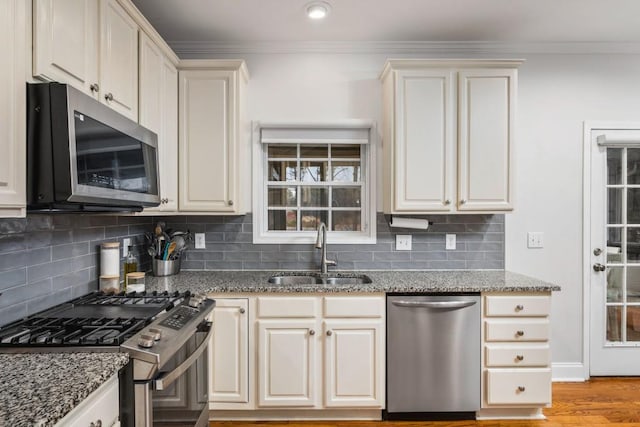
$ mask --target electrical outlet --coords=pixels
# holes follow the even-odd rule
[[[448,250],[455,250],[456,248],[456,234],[446,234],[446,245],[445,249]]]
[[[128,254],[128,248],[131,244],[131,239],[129,238],[125,238],[124,237],[122,246],[123,246],[122,254],[123,258],[127,256]]]
[[[399,251],[410,251],[412,248],[412,236],[410,235],[396,235],[396,250]]]
[[[205,237],[205,233],[195,233],[195,249],[206,249]]]
[[[543,248],[544,244],[544,233],[542,232],[528,232],[527,235],[527,247],[530,248]]]

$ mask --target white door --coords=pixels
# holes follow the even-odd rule
[[[590,307],[590,375],[640,375],[640,131],[640,125],[635,129],[591,129],[591,174],[590,178],[591,196],[590,208],[591,226],[588,254],[585,263],[589,268],[590,280],[588,292],[591,296]]]

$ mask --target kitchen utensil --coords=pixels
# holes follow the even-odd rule
[[[155,246],[156,245],[150,245],[152,246],[148,246],[147,251],[150,256],[155,257],[157,252]]]
[[[175,242],[171,242],[166,246],[163,257],[163,260],[168,260],[170,254],[173,253],[176,247],[176,243]]]

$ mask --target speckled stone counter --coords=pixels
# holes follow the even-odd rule
[[[372,284],[333,285],[311,284],[284,286],[269,283],[268,279],[275,275],[292,275],[292,272],[254,271],[184,271],[175,276],[161,277],[148,276],[146,280],[146,291],[185,291],[211,293],[239,293],[248,292],[271,293],[357,293],[380,292],[390,293],[409,292],[422,293],[445,292],[539,292],[560,291],[560,286],[526,276],[504,271],[363,271],[356,274],[365,274],[371,278]],[[330,274],[345,277],[353,276],[357,272],[338,272]]]
[[[31,354],[0,354],[0,426],[14,427],[31,426],[53,426],[101,385],[118,372],[129,360],[128,354],[122,353],[33,353]]]

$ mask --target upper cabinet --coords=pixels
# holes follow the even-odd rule
[[[23,217],[26,213],[26,125],[25,121],[26,101],[25,81],[27,77],[28,26],[26,2],[22,0],[0,0],[0,27],[2,31],[0,35],[0,55],[4,60],[3,65],[0,69],[0,142],[0,207],[0,217]]]
[[[244,121],[243,115],[245,90],[248,79],[248,73],[244,61],[206,60],[192,60],[180,62],[179,81],[179,211],[241,214],[245,212],[244,176],[251,173],[246,169],[241,170],[241,165],[249,163],[243,157],[243,151],[250,127]]]
[[[384,165],[383,208],[385,213],[437,213],[509,211],[513,209],[512,158],[515,118],[518,61],[389,60],[381,76],[383,84],[383,137]]]

